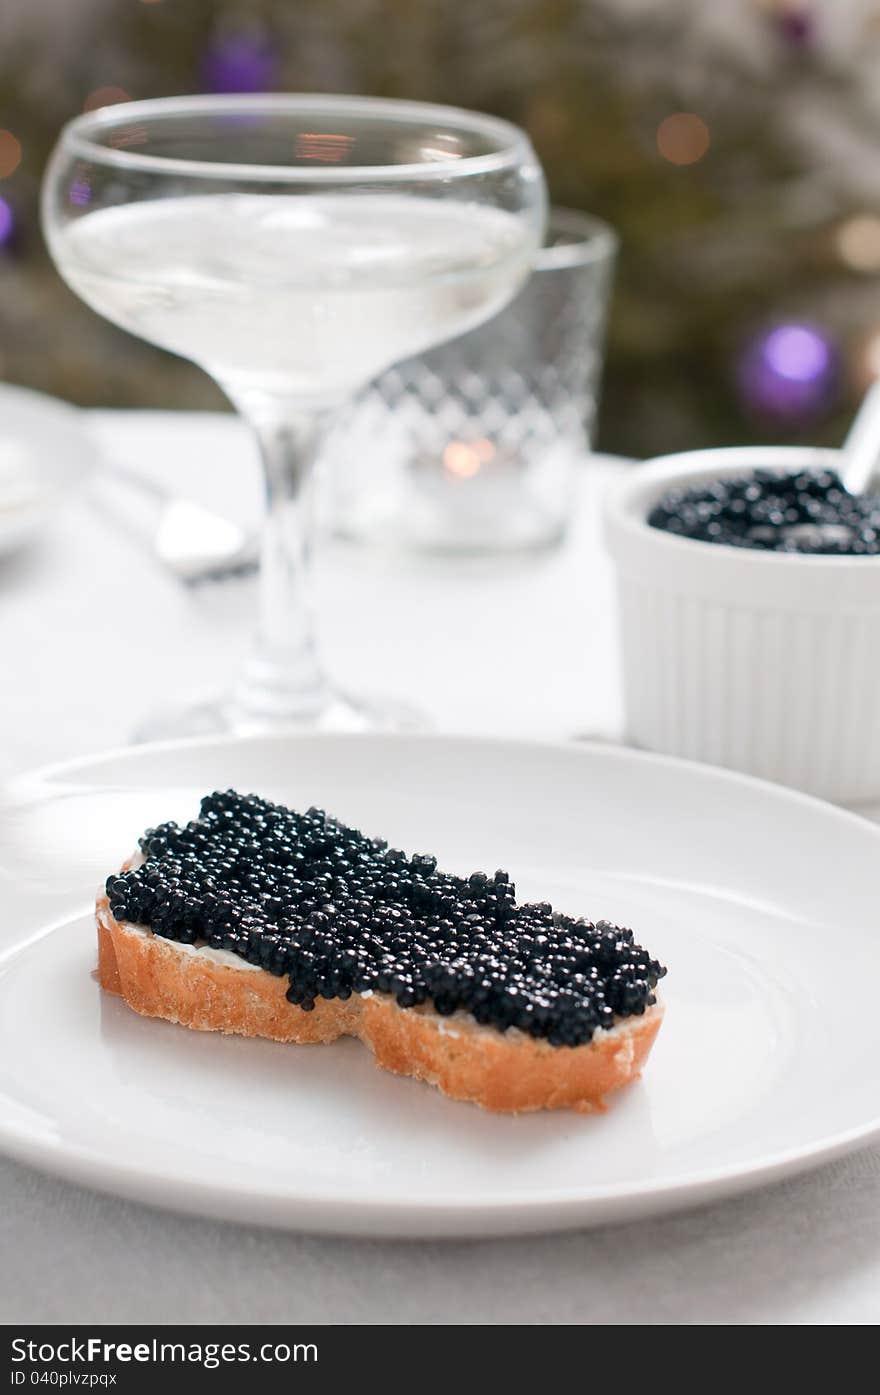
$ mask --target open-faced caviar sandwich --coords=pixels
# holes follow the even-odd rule
[[[100,985],[141,1013],[193,1028],[303,1043],[330,1042],[345,1034],[361,1038],[383,1068],[434,1084],[447,1095],[498,1111],[601,1108],[606,1095],[638,1077],[663,1018],[654,990],[665,969],[634,941],[632,931],[555,913],[548,903],[519,904],[506,872],[459,877],[440,871],[431,855],[406,856],[313,808],[301,814],[253,796],[228,791],[203,798],[199,818],[182,828],[171,822],[143,834],[139,853],[108,879],[97,906]]]

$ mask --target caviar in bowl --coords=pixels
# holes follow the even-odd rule
[[[880,496],[857,496],[848,491],[834,468],[776,471],[760,467],[749,473],[671,489],[651,507],[648,517],[649,526],[696,541],[775,552],[836,556],[880,556]]]
[[[872,507],[838,495],[840,454],[811,448],[751,447],[700,451],[664,457],[629,470],[612,488],[606,501],[605,532],[614,567],[619,602],[626,738],[634,745],[744,771],[845,803],[880,799],[880,550],[872,536]]]

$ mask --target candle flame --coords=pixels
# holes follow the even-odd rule
[[[455,441],[450,443],[445,449],[443,455],[444,466],[449,473],[457,478],[470,478],[477,474],[481,467],[495,455],[495,446],[486,438],[480,438],[470,443]]]

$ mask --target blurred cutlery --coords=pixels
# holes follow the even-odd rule
[[[124,515],[128,524],[166,569],[184,584],[190,585],[244,575],[256,570],[258,563],[258,547],[256,539],[251,533],[224,516],[184,496],[174,494],[148,476],[128,467],[112,467],[100,471],[100,501],[118,515]]]

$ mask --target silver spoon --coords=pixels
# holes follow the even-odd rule
[[[849,493],[857,496],[868,494],[876,483],[877,476],[880,471],[880,380],[874,382],[865,395],[842,446],[839,474],[844,485]]]
[[[869,388],[862,401],[841,448],[838,473],[844,487],[851,496],[865,496],[880,485],[880,379]],[[847,545],[854,538],[853,529],[845,524],[804,522],[784,529],[786,538],[818,546],[833,544]]]
[[[145,543],[153,555],[182,583],[194,586],[209,581],[244,575],[256,570],[258,554],[256,537],[225,517],[185,497],[175,495],[150,477],[128,467],[101,471],[99,497],[103,505],[123,518],[132,535]]]

